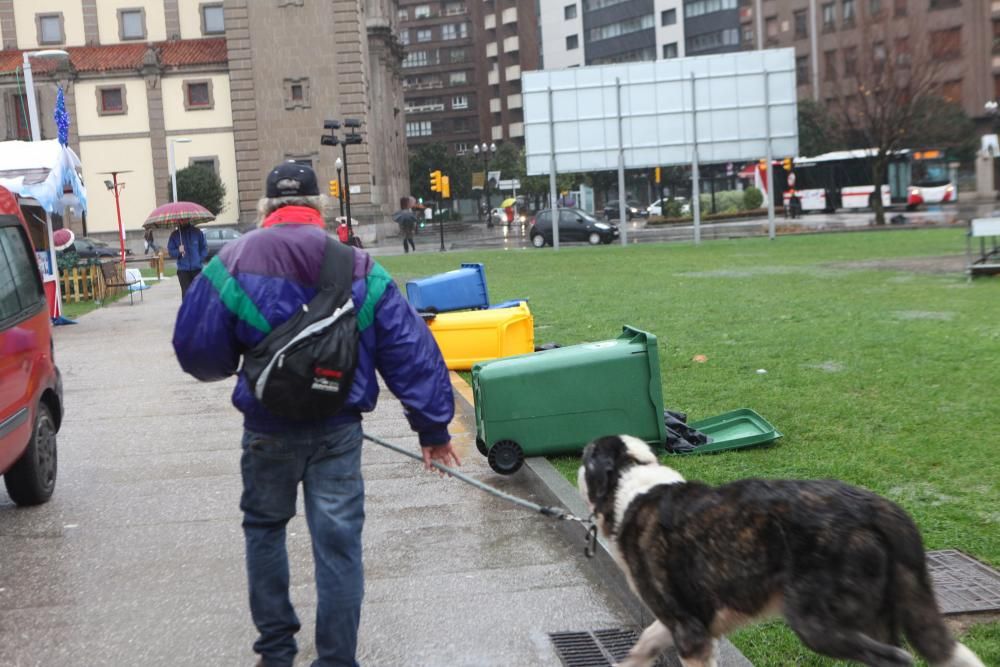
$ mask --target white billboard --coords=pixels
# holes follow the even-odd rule
[[[553,136],[558,173],[612,170],[619,168],[619,148],[624,148],[624,167],[630,169],[692,163],[696,144],[699,163],[756,160],[767,155],[767,137],[770,133],[772,155],[791,156],[798,154],[798,139],[795,60],[794,49],[787,48],[647,62],[528,72],[522,74],[527,174],[549,174]],[[550,125],[550,91],[555,126]]]

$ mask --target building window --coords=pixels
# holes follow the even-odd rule
[[[467,13],[467,9],[464,2],[448,2],[445,7],[445,14],[448,16],[452,16],[463,15]]]
[[[947,8],[961,6],[961,0],[930,0],[929,7],[931,10]]]
[[[410,122],[406,123],[405,129],[407,137],[413,137],[432,136],[432,125],[431,121],[418,121],[416,122]]]
[[[285,109],[288,110],[299,108],[305,109],[310,107],[310,80],[307,78],[298,78],[294,79],[284,79],[284,86]]]
[[[458,24],[447,24],[442,26],[442,40],[452,40],[462,38],[466,38],[468,34],[467,23],[460,23]]]
[[[733,46],[738,45],[740,36],[739,29],[727,29],[709,33],[705,33],[691,37],[686,38],[686,55],[692,55],[696,53],[703,52],[726,46]]]
[[[431,41],[432,37],[432,31],[429,29],[420,29],[416,31],[416,38],[417,42],[427,42]]]
[[[803,39],[808,37],[808,14],[807,10],[803,10],[794,12],[795,39]]]
[[[831,50],[824,53],[824,79],[827,81],[831,81],[836,80],[837,76],[836,57],[836,51]]]
[[[855,0],[843,0],[843,23],[845,27],[853,25],[855,20]]]
[[[949,81],[944,83],[941,90],[941,95],[946,102],[960,103],[962,98],[962,79]]]
[[[457,155],[465,155],[470,150],[470,146],[468,142],[459,142],[455,144],[455,151]]]
[[[218,175],[218,158],[214,156],[209,157],[193,157],[189,159],[189,166],[198,167],[208,170],[214,174]]]
[[[144,40],[146,36],[144,8],[118,9],[119,35],[119,39],[123,41],[134,40]]]
[[[46,45],[63,44],[65,40],[64,21],[62,13],[54,13],[50,14],[36,14],[37,40],[40,45]]]
[[[665,26],[672,25],[676,24],[676,9],[669,9],[661,12],[661,26]]]
[[[911,60],[908,37],[903,37],[901,38],[897,38],[895,43],[896,59],[897,65],[900,67],[909,67]]]
[[[907,0],[894,0],[894,15],[898,17],[905,16],[908,14],[907,5]]]
[[[25,94],[9,91],[6,96],[6,107],[8,112],[8,116],[11,120],[7,127],[7,139],[27,141],[31,141],[31,134],[28,123],[29,112],[27,106],[27,99]],[[100,104],[99,97],[98,104]]]
[[[822,5],[823,31],[826,32],[835,30],[836,12],[834,3],[827,3]]]
[[[409,14],[408,9],[404,8],[398,9],[397,16],[399,22],[404,22],[409,20]]]
[[[452,99],[452,110],[463,110],[468,108],[469,104],[468,96],[464,95],[454,96]]]
[[[566,50],[576,50],[579,46],[579,39],[577,34],[567,36],[565,41],[566,45]]]
[[[678,46],[676,42],[672,43],[664,44],[662,52],[664,59],[670,59],[678,57]]]
[[[655,23],[653,14],[629,19],[605,25],[599,27],[591,28],[587,35],[589,42],[595,42],[607,39],[618,37],[639,31],[649,29],[654,27]]]
[[[216,35],[225,33],[224,17],[224,9],[222,4],[204,4],[200,6],[201,20],[201,29],[203,35]]]
[[[449,73],[449,85],[454,86],[462,85],[466,85],[468,81],[467,72],[465,71],[461,71],[457,72],[453,72]]]
[[[569,20],[577,18],[577,8],[576,4],[564,6],[564,19]]]
[[[399,38],[400,44],[405,45],[403,46],[410,44],[409,33],[411,31],[402,28],[399,32]]]
[[[943,60],[961,58],[961,26],[949,29],[930,32],[930,40],[931,52],[934,58],[945,59]]]
[[[197,81],[187,81],[184,84],[185,96],[185,110],[195,110],[212,109],[214,105],[211,80],[201,80]]]
[[[777,41],[779,32],[779,26],[777,16],[772,16],[765,19],[765,33],[768,41]]]
[[[883,9],[882,4],[882,0],[869,0],[869,14],[874,17],[880,15]]]
[[[808,84],[810,80],[809,71],[809,56],[796,57],[796,70],[797,84],[800,85]]]
[[[431,16],[430,5],[419,5],[414,8],[414,19],[417,20],[425,18],[429,18]]]
[[[430,57],[428,52],[422,50],[420,51],[412,51],[408,52],[402,64],[403,68],[416,67],[420,67],[437,64],[437,59]]]
[[[127,113],[125,86],[109,86],[107,87],[98,87],[96,90],[98,109],[99,116],[110,115],[123,115]]]
[[[693,0],[684,4],[684,17],[690,18],[704,15],[726,10],[735,10],[738,6],[738,0]]]
[[[462,48],[454,48],[450,50],[449,55],[449,59],[451,63],[460,63],[467,62],[468,58],[466,49]]]
[[[851,76],[855,76],[857,72],[857,47],[850,47],[843,50],[844,64],[844,75],[849,77]]]

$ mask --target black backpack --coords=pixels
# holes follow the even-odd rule
[[[357,362],[359,336],[351,292],[354,261],[354,250],[328,237],[316,296],[244,355],[242,368],[254,396],[274,415],[294,420],[314,420],[330,417],[338,413],[348,398]]]

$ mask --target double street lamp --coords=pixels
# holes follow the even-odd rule
[[[495,143],[486,144],[484,141],[481,145],[477,144],[473,146],[473,152],[476,158],[482,156],[484,164],[484,184],[486,200],[487,227],[492,228],[493,224],[490,196],[489,174],[488,169],[490,156],[495,155],[497,148]],[[482,221],[482,213],[479,220]]]
[[[321,135],[321,146],[333,146],[342,145],[343,159],[338,158],[336,164],[339,183],[340,179],[341,166],[343,169],[343,181],[340,188],[341,201],[346,210],[346,220],[348,228],[348,238],[353,240],[353,229],[352,225],[349,177],[347,165],[348,160],[347,145],[360,145],[363,141],[362,137],[357,131],[361,124],[361,120],[348,118],[343,121],[335,120],[324,120],[324,129],[329,130],[329,134]],[[336,133],[342,126],[346,129],[343,137],[338,137]]]

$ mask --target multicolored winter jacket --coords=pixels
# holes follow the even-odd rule
[[[321,217],[311,208],[288,206],[275,211],[260,228],[225,246],[196,279],[185,296],[175,324],[173,345],[182,369],[202,381],[220,380],[237,373],[241,356],[314,296],[324,255],[326,235]],[[379,392],[376,369],[404,406],[406,415],[423,446],[446,444],[449,440],[447,427],[453,417],[454,401],[448,372],[437,345],[425,323],[403,297],[387,272],[365,252],[355,248],[352,294],[360,332],[358,364],[346,407],[337,416],[317,423],[292,421],[272,415],[258,402],[241,371],[231,401],[244,415],[244,427],[251,431],[269,433],[316,429],[362,419],[360,414],[374,410]]]

